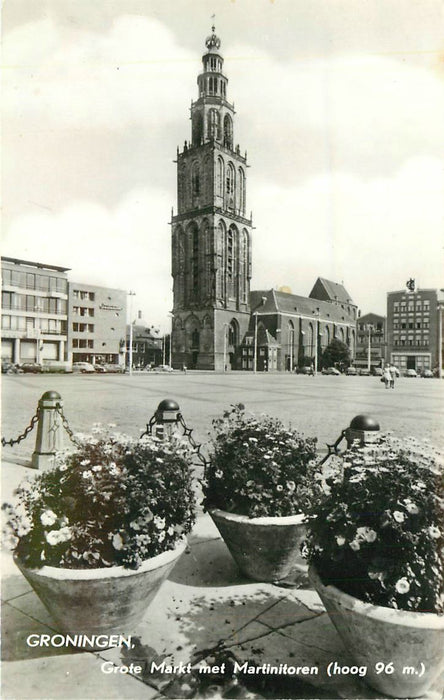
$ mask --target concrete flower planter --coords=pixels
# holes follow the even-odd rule
[[[28,569],[16,555],[15,563],[57,623],[59,631],[73,635],[100,635],[131,634],[163,582],[167,577],[186,547],[187,543],[184,537],[173,550],[169,550],[145,561],[139,569],[133,570],[117,567],[90,569],[67,569],[45,566],[40,569]]]
[[[423,696],[444,669],[444,617],[436,614],[411,612],[368,604],[345,593],[333,586],[323,584],[314,568],[310,567],[309,576],[346,647],[356,664],[367,668],[367,673],[364,679],[370,686],[383,694],[398,698],[411,698]],[[376,663],[384,664],[385,670],[378,674],[375,668]]]
[[[307,567],[300,553],[300,545],[306,534],[306,527],[304,523],[305,516],[301,514],[284,517],[271,517],[249,518],[245,516],[226,512],[218,509],[209,510],[211,516],[228,548],[239,568],[246,576],[257,581],[271,582],[281,580],[287,577],[294,567]]]

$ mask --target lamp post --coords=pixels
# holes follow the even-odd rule
[[[132,309],[132,305],[133,297],[137,294],[133,291],[128,291],[128,295],[130,298],[130,307],[129,311],[130,321],[129,356],[129,374],[132,375],[133,355],[133,330]]]
[[[370,373],[371,367],[371,334],[374,327],[372,324],[367,324],[368,338],[367,359],[367,368]]]
[[[318,356],[319,334],[319,320],[320,312],[319,308],[317,308],[315,314],[316,318],[315,337],[315,347],[314,370],[314,376],[316,376],[318,371]]]
[[[257,371],[257,344],[258,346],[257,340],[257,336],[258,328],[257,319],[258,315],[256,311],[254,314],[255,319],[254,336],[254,353],[253,372],[256,373]]]
[[[171,325],[169,343],[169,365],[171,368],[172,364],[172,340],[173,324],[174,314],[170,311],[168,315],[170,317],[171,321]]]
[[[224,329],[224,335],[223,366],[223,371],[226,372],[227,370],[227,330],[229,326],[229,324],[225,322],[223,325]]]

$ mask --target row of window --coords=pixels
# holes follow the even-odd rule
[[[72,347],[75,348],[86,348],[93,349],[94,347],[94,340],[90,339],[73,339],[72,342]]]
[[[394,302],[393,307],[395,312],[400,309],[402,311],[408,309],[409,311],[413,310],[416,305],[416,309],[422,309],[420,308],[429,309],[430,307],[430,300],[416,300],[416,303],[414,300],[410,300],[408,303],[404,301],[400,302]]]
[[[85,307],[73,306],[72,311],[73,309],[73,314],[84,316],[94,317],[95,313],[95,312],[94,308],[89,307]]]
[[[429,347],[429,337],[425,337],[421,339],[420,338],[416,339],[394,339],[394,346],[408,346]]]
[[[429,320],[425,321],[420,321],[412,322],[414,321],[404,322],[400,323],[396,321],[394,322],[393,327],[395,330],[400,328],[403,329],[415,329],[413,328],[419,329],[423,328],[424,330],[429,328]]]
[[[37,319],[20,316],[14,316],[2,315],[1,322],[1,326],[3,330],[8,330],[25,332],[29,334],[39,330],[41,334],[61,334],[65,335],[67,331],[67,325],[65,321],[61,321],[57,319]]]
[[[26,289],[45,291],[55,291],[61,293],[67,294],[68,290],[68,282],[65,278],[35,273],[16,270],[2,269],[2,285],[7,286],[14,286]]]
[[[74,332],[84,332],[93,333],[94,331],[94,324],[78,323],[73,323],[72,326]]]
[[[74,299],[87,300],[94,301],[95,299],[95,294],[96,293],[82,290],[73,290],[73,297]]]
[[[19,294],[12,292],[2,292],[2,308],[6,310],[13,310],[33,312],[36,313],[67,314],[67,300],[58,298]]]

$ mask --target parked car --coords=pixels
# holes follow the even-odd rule
[[[91,363],[85,362],[74,362],[72,365],[73,372],[76,373],[92,373],[96,372],[94,367]]]
[[[299,374],[312,375],[314,372],[313,368],[310,366],[302,366],[304,367],[300,367],[296,368],[296,373]]]
[[[2,373],[8,374],[12,374],[23,373],[23,371],[20,365],[12,363],[8,361],[3,361],[2,364],[2,370],[1,368]]]
[[[420,376],[424,378],[433,378],[434,376],[434,374],[432,370],[428,369],[424,369],[421,374]]]
[[[372,375],[375,376],[380,376],[380,378],[383,374],[383,371],[381,367],[373,367],[371,371]]]
[[[93,365],[95,372],[100,373],[106,373],[107,371],[104,365],[99,364],[95,364]]]
[[[417,377],[418,375],[415,369],[407,369],[405,373],[405,377]]]
[[[370,376],[370,372],[369,370],[365,368],[361,368],[359,371],[359,375],[362,376]]]
[[[358,375],[358,371],[355,366],[351,366],[346,369],[346,375],[349,376],[354,376]]]
[[[171,366],[167,365],[161,365],[154,367],[153,371],[158,372],[172,372],[173,370],[173,368]]]
[[[339,370],[334,367],[330,367],[328,368],[324,368],[322,371],[323,374],[327,375],[331,375],[338,376],[341,374]]]
[[[20,369],[25,373],[40,373],[43,371],[42,366],[40,363],[34,362],[26,362],[21,364]]]
[[[104,365],[106,373],[124,373],[125,371],[125,367],[121,365],[114,363],[108,363]]]

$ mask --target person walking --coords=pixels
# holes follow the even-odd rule
[[[397,375],[396,373],[396,369],[392,364],[390,367],[390,388],[394,389],[395,385],[395,380]]]
[[[391,374],[390,367],[388,364],[384,367],[383,376],[384,381],[385,385],[385,387],[387,390],[390,386],[391,378]]]

